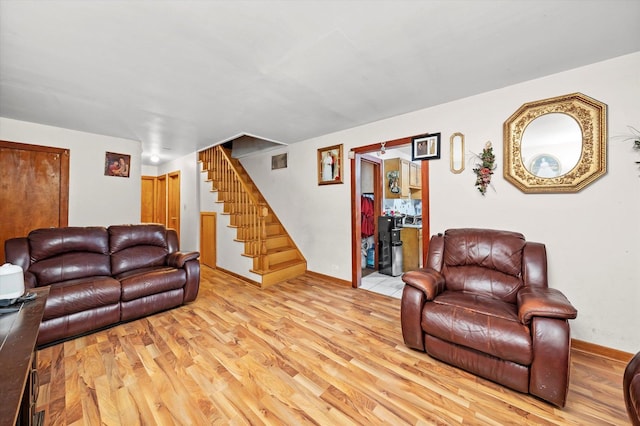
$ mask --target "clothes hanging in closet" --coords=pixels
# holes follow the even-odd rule
[[[361,198],[361,236],[365,238],[374,235],[375,230],[374,215],[374,204],[373,200],[371,196],[363,195]]]

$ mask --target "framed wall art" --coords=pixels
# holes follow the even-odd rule
[[[343,183],[343,144],[318,149],[317,153],[318,171],[318,185],[339,184]]]
[[[109,176],[124,177],[129,178],[130,168],[130,155],[108,152],[107,151],[105,156],[104,175]]]
[[[275,155],[271,157],[271,169],[273,170],[287,168],[288,153],[284,153],[282,154]]]
[[[438,159],[440,158],[441,146],[440,142],[441,134],[439,133],[432,134],[427,134],[415,137],[412,140],[412,160],[425,160]]]

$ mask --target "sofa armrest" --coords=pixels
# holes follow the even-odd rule
[[[427,300],[432,300],[445,289],[445,281],[443,275],[431,268],[424,268],[407,272],[403,274],[402,279],[406,284],[422,291],[425,295]]]
[[[167,265],[172,267],[179,268],[183,268],[185,263],[191,260],[198,259],[200,255],[200,253],[196,251],[184,252],[178,251],[167,255],[166,262]]]
[[[37,279],[35,275],[31,272],[27,271],[28,272],[24,272],[24,281],[25,289],[32,289],[37,287]]]
[[[577,317],[577,311],[563,294],[558,289],[526,286],[519,291],[517,295],[518,313],[519,319],[522,324],[529,324],[534,316],[561,319],[573,319]]]

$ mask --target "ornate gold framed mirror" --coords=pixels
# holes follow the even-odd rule
[[[504,124],[504,178],[525,193],[577,192],[606,173],[607,105],[580,93],[566,95],[523,104]]]

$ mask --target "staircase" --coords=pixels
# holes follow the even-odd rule
[[[235,241],[244,244],[243,256],[253,258],[253,268],[249,271],[261,277],[260,287],[262,288],[305,274],[307,265],[305,259],[247,173],[238,160],[231,157],[231,151],[219,145],[199,152],[199,160],[202,164],[202,171],[208,173],[208,179],[212,184],[212,191],[217,192],[217,202],[224,203],[222,214],[230,215],[229,226],[236,229]]]

